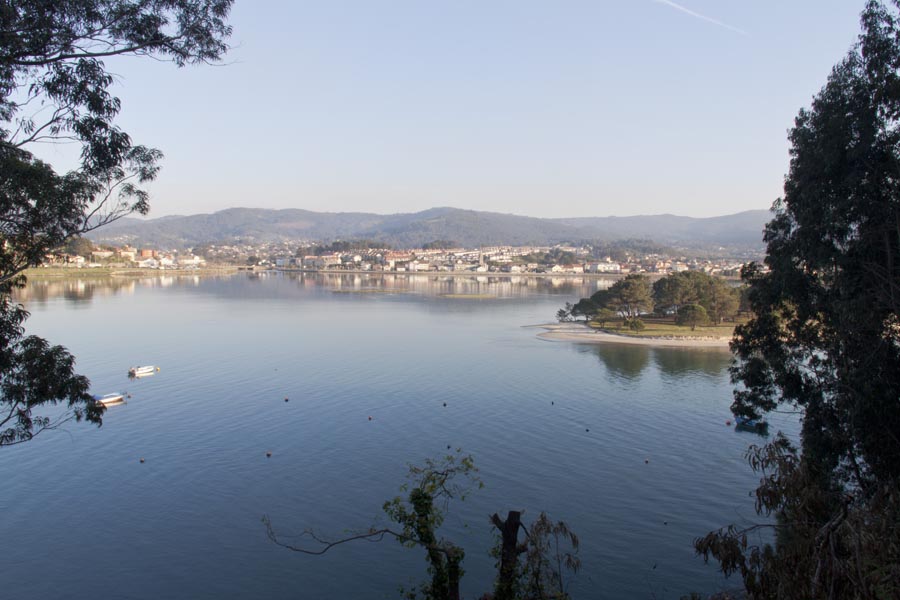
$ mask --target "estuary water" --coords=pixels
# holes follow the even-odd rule
[[[261,519],[265,514],[288,543],[310,543],[298,535],[308,528],[331,539],[386,522],[381,504],[398,494],[408,466],[458,448],[473,455],[485,487],[450,505],[442,534],[466,550],[463,594],[471,599],[490,589],[494,571],[489,515],[517,508],[528,522],[542,511],[568,523],[581,539],[582,570],[570,581],[573,598],[670,598],[737,587],[693,554],[691,539],[728,523],[754,520],[752,491],[757,481],[743,457],[748,446],[764,439],[726,426],[731,400],[727,351],[609,345],[587,346],[540,340],[528,325],[551,321],[559,307],[611,282],[578,279],[347,275],[336,276],[266,273],[213,277],[33,281],[20,297],[32,314],[26,329],[71,349],[96,393],[129,392],[128,403],[108,409],[101,428],[74,423],[25,444],[0,450],[0,535],[8,547],[0,556],[3,598],[139,599],[174,598],[399,598],[398,587],[425,580],[424,554],[389,540],[341,545],[321,557],[296,554],[270,543]],[[159,365],[159,374],[130,382],[126,369],[137,364]],[[787,419],[772,428],[797,429]]]

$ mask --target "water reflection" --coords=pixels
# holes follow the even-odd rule
[[[651,359],[662,375],[667,377],[678,378],[688,375],[697,374],[713,378],[721,377],[730,364],[731,358],[729,352],[719,349],[675,348],[656,348],[648,346],[621,344],[597,344],[577,346],[578,351],[595,354],[611,375],[621,379],[632,380],[638,379],[651,363]]]
[[[63,584],[73,600],[121,596],[121,589],[135,590],[134,599],[152,598],[159,578],[183,583],[182,596],[295,598],[299,584],[310,597],[372,597],[371,590],[391,590],[422,570],[359,548],[360,558],[343,553],[298,575],[297,557],[273,547],[260,533],[259,514],[270,513],[277,522],[329,532],[367,523],[402,479],[405,463],[436,455],[450,442],[474,453],[489,483],[451,524],[451,538],[466,539],[469,598],[489,587],[496,569],[486,551],[493,543],[486,528],[462,529],[512,500],[532,512],[550,508],[586,539],[604,542],[583,546],[583,598],[597,595],[592,583],[601,580],[609,598],[645,598],[651,564],[657,590],[718,590],[717,572],[695,558],[689,540],[753,507],[745,492],[756,484],[742,457],[752,435],[738,435],[724,424],[731,400],[726,377],[684,375],[679,385],[660,371],[691,370],[672,352],[637,346],[582,346],[537,340],[538,329],[520,327],[551,316],[560,305],[597,287],[598,280],[478,276],[452,279],[439,275],[380,276],[241,273],[233,276],[35,281],[25,291],[30,303],[55,297],[27,325],[50,339],[74,344],[80,367],[101,394],[128,386],[134,401],[109,415],[103,428],[73,427],[70,435],[49,436],[37,446],[14,448],[0,467],[7,504],[24,509],[0,524],[2,538],[22,540],[22,550],[60,566],[40,582],[9,580],[4,597],[52,597]],[[163,365],[160,375],[126,385],[126,367],[150,362]],[[103,578],[90,577],[92,556],[123,555]],[[103,503],[104,519],[86,522],[72,510]],[[304,522],[302,507],[320,507],[329,498],[315,523]],[[714,369],[713,357],[699,356],[701,374]],[[143,544],[123,543],[123,531],[143,536]],[[69,311],[69,302],[81,302],[76,319]],[[0,559],[0,570],[12,571],[16,564]],[[161,318],[129,318],[137,313]],[[352,569],[359,577],[340,577]]]
[[[694,349],[688,352],[682,349],[674,348],[656,348],[654,354],[654,361],[664,375],[675,377],[693,373],[717,377],[721,375],[730,365],[731,357],[730,353],[723,349]]]
[[[618,344],[598,344],[590,346],[578,346],[586,351],[596,354],[611,375],[620,379],[637,380],[650,363],[651,348],[645,346]]]
[[[411,294],[421,297],[440,298],[460,304],[474,300],[529,298],[537,296],[561,296],[561,302],[591,295],[599,289],[606,289],[616,280],[609,278],[583,277],[557,277],[427,274],[386,274],[277,272],[273,271],[207,275],[152,275],[137,277],[108,277],[45,279],[33,276],[25,289],[16,291],[16,299],[21,302],[41,304],[60,296],[73,305],[89,304],[94,297],[122,294],[133,294],[137,288],[194,287],[218,296],[273,297],[285,298],[310,295],[344,294],[350,297],[405,295]],[[288,285],[271,286],[273,281]],[[257,292],[252,287],[262,288],[263,283],[268,284]]]
[[[145,282],[139,279],[113,278],[77,279],[45,279],[31,278],[25,288],[15,290],[13,294],[16,300],[25,304],[43,305],[52,299],[62,297],[66,302],[76,306],[88,306],[95,297],[100,297],[116,295],[130,295],[134,293],[137,286]]]
[[[510,298],[532,296],[539,294],[568,295],[574,297],[598,289],[597,284],[601,280],[578,278],[504,276],[464,276],[441,274],[333,274],[311,273],[287,273],[281,276],[296,281],[305,286],[320,287],[337,291],[368,293],[386,292],[409,293],[427,296],[441,296],[459,300],[470,299]]]

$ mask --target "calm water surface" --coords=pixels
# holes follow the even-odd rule
[[[2,536],[10,549],[0,556],[4,598],[398,598],[397,587],[425,578],[424,555],[389,541],[341,546],[318,558],[291,553],[268,542],[260,518],[267,513],[281,533],[292,536],[309,527],[329,537],[383,522],[381,503],[397,494],[409,463],[443,455],[451,445],[474,455],[486,487],[451,508],[443,534],[466,549],[464,595],[473,599],[490,588],[493,575],[489,514],[519,508],[529,520],[544,509],[579,533],[583,566],[570,588],[575,598],[676,598],[690,591],[709,592],[736,586],[693,555],[691,539],[723,524],[754,518],[749,492],[757,482],[742,458],[747,446],[762,439],[726,427],[731,391],[726,371],[730,356],[725,352],[619,346],[584,346],[539,340],[530,324],[548,322],[559,307],[610,282],[514,278],[449,279],[434,277],[307,277],[273,274],[213,278],[33,282],[22,297],[31,313],[28,330],[69,348],[98,393],[131,392],[128,404],[108,410],[101,428],[76,424],[0,452]],[[133,382],[125,378],[128,366],[159,364],[160,374]]]

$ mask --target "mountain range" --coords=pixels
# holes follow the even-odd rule
[[[503,245],[546,245],[583,242],[612,242],[629,239],[651,240],[656,243],[691,248],[717,246],[762,249],[762,230],[772,214],[767,210],[754,210],[710,218],[695,218],[666,214],[660,215],[617,217],[561,218],[551,219],[451,208],[434,208],[420,212],[383,215],[371,213],[330,213],[293,209],[232,208],[213,213],[184,216],[167,216],[149,220],[125,218],[92,232],[88,237],[97,242],[108,242],[165,248],[184,248],[203,243],[300,241],[317,242],[366,239],[383,242],[397,248],[419,247],[434,240],[447,240],[464,247]]]

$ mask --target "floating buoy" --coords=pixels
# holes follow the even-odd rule
[[[724,423],[728,426],[730,426],[732,421],[728,420]]]
[[[584,430],[587,432],[591,431],[587,428]]]
[[[289,402],[289,398],[287,397],[285,397],[284,400],[284,402]]]
[[[267,451],[266,453],[266,457],[270,457],[272,456],[272,452],[271,451]]]
[[[448,444],[447,447],[448,451],[449,450],[451,449],[451,445]]]
[[[551,405],[554,405],[556,403],[553,401],[551,401]]]
[[[444,408],[445,406],[446,408],[447,404],[445,401],[443,404]]]
[[[649,459],[645,459],[645,464],[649,464]]]
[[[372,416],[368,416],[368,420],[371,421],[373,420],[373,417]]]
[[[145,460],[142,456],[139,460],[140,463],[144,463],[145,461]]]

